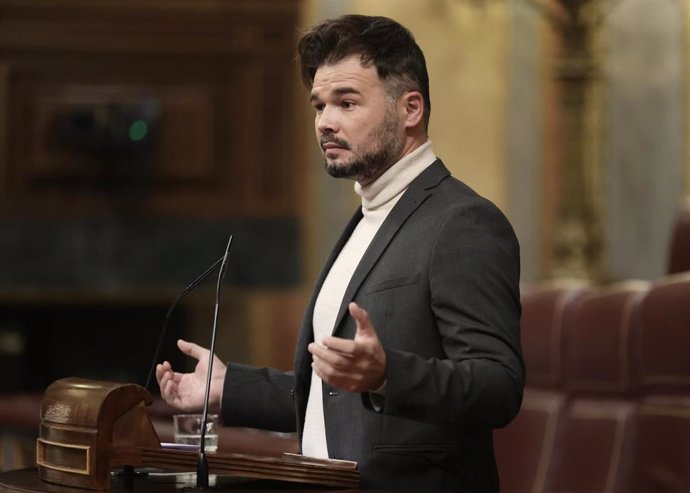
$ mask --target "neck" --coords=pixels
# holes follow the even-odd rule
[[[365,187],[376,181],[381,175],[406,156],[413,152],[428,140],[426,133],[419,131],[417,135],[407,135],[400,152],[395,160],[393,160],[384,167],[378,170],[376,174],[366,179],[356,179],[357,183],[362,187]]]
[[[430,141],[426,143],[408,154],[392,166],[374,182],[363,188],[359,181],[354,185],[355,192],[362,197],[362,205],[364,213],[380,210],[388,210],[394,206],[397,200],[411,182],[427,167],[436,160]]]

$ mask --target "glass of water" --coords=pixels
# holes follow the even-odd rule
[[[200,446],[201,434],[201,430],[203,418],[203,414],[178,414],[173,416],[174,428],[174,443]],[[218,415],[214,414],[209,414],[207,419],[205,439],[205,452],[213,452],[217,451],[218,443],[218,438],[217,425]]]

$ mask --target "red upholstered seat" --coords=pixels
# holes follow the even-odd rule
[[[640,325],[635,344],[635,352],[639,361],[639,381],[642,393],[636,415],[636,442],[626,490],[632,492],[686,492],[690,490],[690,273],[669,277],[655,284],[642,302],[640,308]]]
[[[527,386],[520,413],[510,425],[493,433],[502,491],[512,493],[543,491],[546,474],[554,449],[554,438],[565,400],[564,395],[559,390],[563,376],[562,351],[564,320],[576,300],[586,292],[585,285],[576,281],[523,288],[521,297],[522,307],[521,336],[527,371]]]
[[[501,491],[505,493],[527,493],[543,491],[547,469],[554,452],[554,439],[564,402],[562,393],[526,388],[520,413],[510,425],[494,432],[494,446],[499,469]]]
[[[639,359],[639,381],[646,393],[655,392],[687,393],[690,389],[690,272],[668,277],[656,283],[642,302],[640,316],[641,328],[637,337],[635,350]]]
[[[568,398],[562,412],[554,442],[554,453],[547,473],[545,492],[608,492],[625,491],[622,486],[629,463],[629,449],[634,442],[633,437],[635,409],[633,371],[634,362],[630,360],[631,335],[635,327],[634,320],[641,301],[648,288],[648,283],[629,283],[589,292],[577,300],[564,324],[564,385]]]
[[[578,299],[570,311],[570,315],[564,325],[564,369],[565,379],[564,386],[568,393],[575,396],[584,395],[623,397],[631,397],[637,375],[636,360],[631,359],[631,354],[640,306],[650,288],[650,282],[627,282],[593,290]]]
[[[521,296],[522,311],[521,324],[521,338],[527,373],[527,385],[538,388],[559,388],[562,383],[563,375],[563,363],[562,359],[563,341],[563,324],[573,307],[576,300],[587,292],[587,285],[576,281],[547,284],[523,289]]]
[[[690,200],[677,213],[674,229],[671,240],[668,273],[671,274],[690,271]]]

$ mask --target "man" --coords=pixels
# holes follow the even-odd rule
[[[362,205],[343,232],[319,278],[306,311],[296,349],[294,374],[221,362],[215,357],[211,401],[226,424],[298,432],[304,454],[358,461],[363,488],[427,491],[498,491],[498,479],[492,444],[492,429],[506,424],[519,412],[525,372],[519,342],[519,248],[510,224],[495,206],[449,175],[443,163],[435,157],[427,136],[430,107],[428,77],[423,55],[409,31],[390,19],[352,15],[321,23],[303,36],[298,47],[302,72],[314,108],[316,134],[330,175],[354,179]],[[157,377],[166,402],[187,410],[201,407],[209,350],[180,340],[179,349],[200,361],[194,374],[174,373],[167,362],[157,366]]]

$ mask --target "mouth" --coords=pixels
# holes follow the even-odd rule
[[[346,149],[346,147],[330,142],[332,143],[326,143],[321,146],[324,152],[335,149]]]
[[[322,151],[326,154],[336,152],[342,150],[349,150],[349,146],[346,142],[339,139],[333,136],[327,137],[321,139],[320,144]]]

